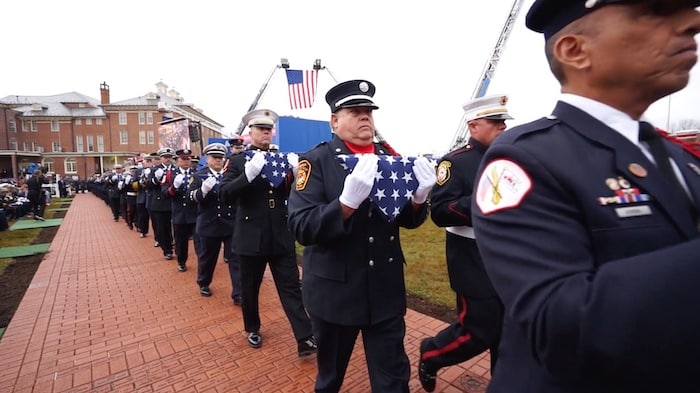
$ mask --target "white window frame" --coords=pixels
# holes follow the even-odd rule
[[[64,173],[69,174],[73,174],[77,173],[77,161],[74,157],[69,157],[64,160]]]
[[[147,144],[151,145],[155,144],[154,131],[152,130],[148,130],[147,133]]]
[[[96,120],[96,125],[102,125],[103,123],[102,118],[98,118],[94,119]]]
[[[76,152],[84,152],[83,137],[82,135],[77,135],[76,138]]]
[[[153,124],[153,112],[150,112],[150,111],[146,113],[146,123],[150,125]]]
[[[29,120],[22,120],[22,132],[29,132],[30,126],[31,128],[30,122]]]
[[[118,113],[118,117],[119,125],[126,125],[127,123],[127,112],[123,111],[121,111]]]
[[[38,128],[37,121],[32,121],[30,122],[31,126],[30,131],[33,132],[38,132]]]
[[[18,142],[15,138],[11,138],[9,144],[10,150],[13,150],[18,151]]]
[[[139,144],[141,145],[145,145],[146,143],[146,131],[144,130],[140,130],[139,133]]]
[[[119,134],[120,144],[121,145],[128,145],[128,131],[126,130],[121,130]]]
[[[75,119],[74,124],[77,125],[82,125],[82,119]]]
[[[61,152],[61,145],[60,141],[53,141],[52,144],[52,152]]]
[[[97,135],[97,151],[100,152],[104,152],[104,136],[102,135]]]
[[[146,114],[145,111],[139,111],[138,114],[138,124],[140,125],[144,125],[145,123]]]
[[[51,173],[55,173],[54,169],[54,161],[52,158],[48,157],[42,160],[42,166],[46,168],[47,172],[46,171],[47,174]]]
[[[92,118],[86,118],[85,120],[85,124],[88,125],[92,125]]]
[[[87,148],[86,152],[94,152],[95,150],[94,140],[94,136],[92,135],[88,135],[86,136]]]
[[[17,133],[17,125],[15,121],[16,120],[9,120],[8,123],[8,127],[9,131],[14,132],[12,133]]]

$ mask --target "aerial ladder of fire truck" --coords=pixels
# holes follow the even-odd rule
[[[490,83],[493,78],[497,66],[509,36],[514,26],[524,0],[515,0],[500,34],[497,42],[492,52],[490,57],[486,63],[482,72],[479,80],[472,94],[471,99],[482,97],[486,94]],[[457,130],[451,143],[449,150],[453,150],[465,144],[469,138],[468,119],[463,115]]]

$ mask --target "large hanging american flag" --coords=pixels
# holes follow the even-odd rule
[[[292,168],[291,164],[287,160],[287,153],[269,152],[262,152],[265,156],[265,162],[260,174],[263,179],[268,180],[270,185],[273,187],[279,186]],[[256,152],[252,150],[246,150],[245,153],[246,157],[246,161],[249,161]]]
[[[318,70],[298,70],[286,69],[286,73],[288,84],[289,100],[291,109],[295,109],[308,108],[312,107],[315,100],[317,86],[318,74]]]
[[[413,173],[413,169],[414,157],[405,157],[397,156],[379,155],[378,166],[378,170],[375,176],[374,184],[369,196],[371,201],[377,209],[391,221],[392,221],[398,216],[405,205],[412,197],[418,186],[418,182]],[[358,161],[358,155],[338,155],[337,158],[340,163],[348,172],[352,172]]]

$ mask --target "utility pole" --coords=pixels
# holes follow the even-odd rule
[[[280,63],[274,67],[261,87],[257,95],[249,107],[246,113],[251,111],[256,108],[270,81],[276,71],[281,68],[287,69],[290,67],[289,62],[287,58],[281,58]],[[236,131],[236,135],[240,135],[243,131],[245,129],[246,125],[242,120]]]

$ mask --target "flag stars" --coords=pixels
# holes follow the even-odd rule
[[[407,185],[411,180],[412,182],[413,178],[412,173],[408,172],[405,172],[403,177],[402,178],[406,183]]]
[[[380,201],[384,198],[386,198],[385,191],[384,189],[377,189],[376,193],[374,195],[375,199],[376,197],[378,201]]]
[[[398,179],[398,177],[397,172],[393,171],[391,171],[391,174],[389,178],[393,182],[395,183]]]

